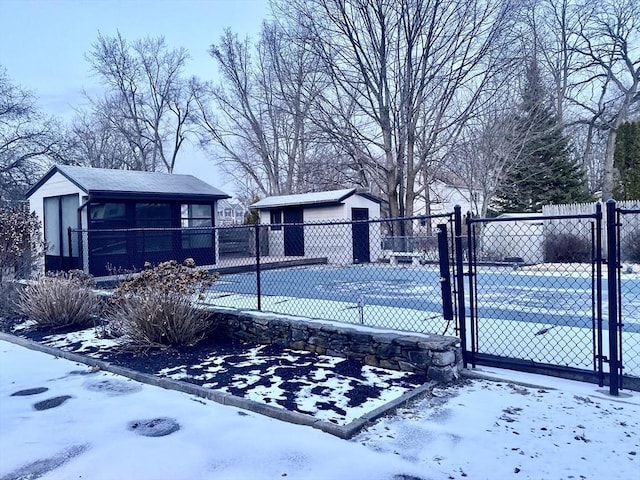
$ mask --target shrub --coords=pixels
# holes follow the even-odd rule
[[[621,244],[621,260],[629,262],[640,263],[640,229],[636,229],[622,239]]]
[[[41,327],[55,329],[71,327],[80,327],[92,324],[97,315],[99,308],[98,297],[92,289],[93,279],[82,272],[72,271],[52,274],[41,278],[33,283],[28,285],[19,293],[17,303],[19,310],[33,320]]]
[[[41,239],[39,222],[35,213],[30,213],[26,207],[0,207],[0,289],[5,281],[17,278],[30,278],[35,263],[39,262],[44,252],[44,245]]]
[[[181,265],[174,261],[164,262],[154,267],[149,264],[145,264],[145,269],[124,282],[115,291],[112,300],[112,307],[108,315],[108,320],[111,331],[125,336],[129,342],[140,347],[159,346],[172,346],[181,347],[194,345],[203,339],[213,329],[208,312],[196,306],[196,300],[218,278],[204,270],[197,270],[193,261],[189,259]]]
[[[554,233],[546,236],[544,243],[544,256],[546,262],[559,263],[587,263],[591,262],[592,257],[590,241],[570,233]]]

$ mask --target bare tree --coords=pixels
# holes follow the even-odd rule
[[[125,166],[138,170],[164,170],[171,173],[175,166],[180,149],[190,132],[194,102],[193,91],[182,73],[189,55],[185,49],[169,49],[163,38],[146,38],[129,44],[119,33],[115,38],[100,35],[87,57],[93,69],[107,90],[104,97],[91,99],[93,113],[97,122],[108,121],[110,130],[127,142],[130,157],[134,158],[134,164]]]
[[[81,110],[77,113],[67,134],[67,143],[65,151],[65,159],[67,163],[102,168],[134,170],[138,165],[138,160],[131,149],[126,137],[113,127],[111,116],[99,111],[85,111]]]
[[[29,92],[12,83],[5,70],[0,67],[0,201],[23,199],[22,195],[28,186],[30,186],[43,170],[47,162],[57,157],[59,143],[58,126],[53,120],[44,118],[36,108],[34,96]]]
[[[250,177],[262,195],[279,194],[307,191],[315,187],[314,172],[321,155],[316,142],[316,133],[310,120],[310,112],[321,81],[308,46],[301,42],[291,41],[293,32],[276,23],[264,23],[255,47],[248,38],[242,41],[228,29],[218,43],[211,46],[210,52],[217,64],[221,77],[219,85],[201,85],[198,101],[203,143],[221,153],[221,166],[235,178]]]
[[[373,171],[381,176],[379,182],[387,200],[391,216],[412,215],[415,196],[420,193],[418,177],[442,159],[442,147],[451,143],[472,111],[493,72],[491,51],[507,27],[510,9],[509,2],[498,1],[478,2],[415,0],[388,1],[382,0],[314,0],[288,2],[289,6],[281,6],[284,11],[295,14],[311,33],[310,37],[323,66],[331,80],[331,89],[323,92],[323,112],[326,118],[339,118],[350,125],[345,129],[360,144],[367,144],[371,159],[376,161]],[[346,115],[344,105],[354,105],[354,110]]]
[[[581,71],[584,85],[588,87],[581,95],[573,99],[575,103],[583,108],[586,113],[586,122],[593,128],[599,128],[607,133],[606,151],[602,167],[602,196],[605,200],[613,196],[615,174],[614,169],[614,155],[617,131],[621,124],[639,111],[640,99],[640,4],[633,0],[604,0],[599,2],[590,1],[586,3],[587,13],[579,25],[580,43],[574,47],[574,51],[582,57]]]

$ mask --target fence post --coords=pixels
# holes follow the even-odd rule
[[[461,206],[457,204],[454,208],[454,236],[456,283],[457,295],[457,306],[459,333],[461,341],[463,361],[463,366],[467,368],[467,343],[466,320],[464,284],[464,262],[462,240],[462,223]]]
[[[616,204],[615,200],[611,199],[606,203],[607,219],[607,259],[608,281],[608,323],[609,345],[609,367],[610,371],[609,380],[609,391],[611,395],[616,396],[619,394],[619,366],[617,337],[618,333],[618,294],[617,289],[618,283],[617,279],[618,275],[618,256],[616,210]]]
[[[451,291],[451,285],[450,272],[447,228],[446,224],[437,224],[437,233],[439,260],[441,291],[443,314],[444,319],[448,321],[453,320],[453,311]]]
[[[603,263],[602,242],[602,222],[603,218],[602,211],[602,203],[598,202],[596,206],[595,231],[595,253],[594,257],[595,267],[595,279],[593,282],[596,294],[596,322],[594,334],[595,338],[596,358],[595,365],[597,369],[599,386],[602,387],[604,383],[603,352],[603,308],[602,293],[603,289],[602,282],[602,267]]]
[[[260,224],[256,223],[255,226],[255,241],[256,263],[256,279],[257,301],[257,308],[260,312],[261,308],[261,276],[260,253]]]

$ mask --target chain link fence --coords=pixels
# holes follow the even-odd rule
[[[123,275],[142,269],[146,263],[154,264],[171,259],[180,262],[192,257],[199,267],[218,272],[220,276],[204,300],[209,305],[252,310],[416,332],[455,334],[454,305],[449,287],[452,268],[451,214],[398,219],[289,223],[219,227],[113,229],[92,231],[78,230],[70,231],[69,245],[82,266],[87,265],[90,273],[115,282]],[[441,271],[440,256],[447,258],[446,276]],[[443,241],[438,242],[438,223],[443,223]]]
[[[472,327],[472,349],[475,354],[493,355],[529,362],[585,369],[594,368],[601,357],[598,341],[594,336],[598,314],[601,309],[601,289],[595,288],[598,275],[596,268],[600,261],[600,237],[594,216],[556,219],[534,215],[527,217],[488,219],[469,219],[468,226],[473,248],[469,259]]]
[[[193,259],[198,267],[218,272],[219,277],[203,302],[222,308],[239,309],[409,331],[460,336],[471,363],[488,356],[504,367],[510,362],[595,372],[603,379],[612,346],[608,338],[607,308],[612,295],[607,292],[606,238],[608,234],[599,205],[590,213],[552,215],[504,216],[492,219],[466,218],[466,227],[460,214],[394,219],[263,224],[214,227],[69,230],[68,246],[71,263],[102,279],[118,281],[123,275],[163,261]],[[615,267],[619,274],[613,296],[618,300],[620,320],[619,344],[626,376],[640,378],[640,210],[624,207],[616,224],[620,264]]]
[[[619,294],[618,301],[620,320],[620,357],[623,367],[622,373],[626,376],[640,377],[640,203],[631,204],[627,203],[618,209],[617,225],[618,229],[619,267],[618,288]]]

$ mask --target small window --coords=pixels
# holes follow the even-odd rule
[[[182,249],[212,248],[213,244],[212,213],[211,205],[199,204],[181,204],[181,226],[186,229],[182,231]],[[194,227],[203,227],[197,229]]]
[[[271,230],[274,231],[281,230],[282,218],[282,211],[280,210],[271,210],[270,214],[270,218]]]

